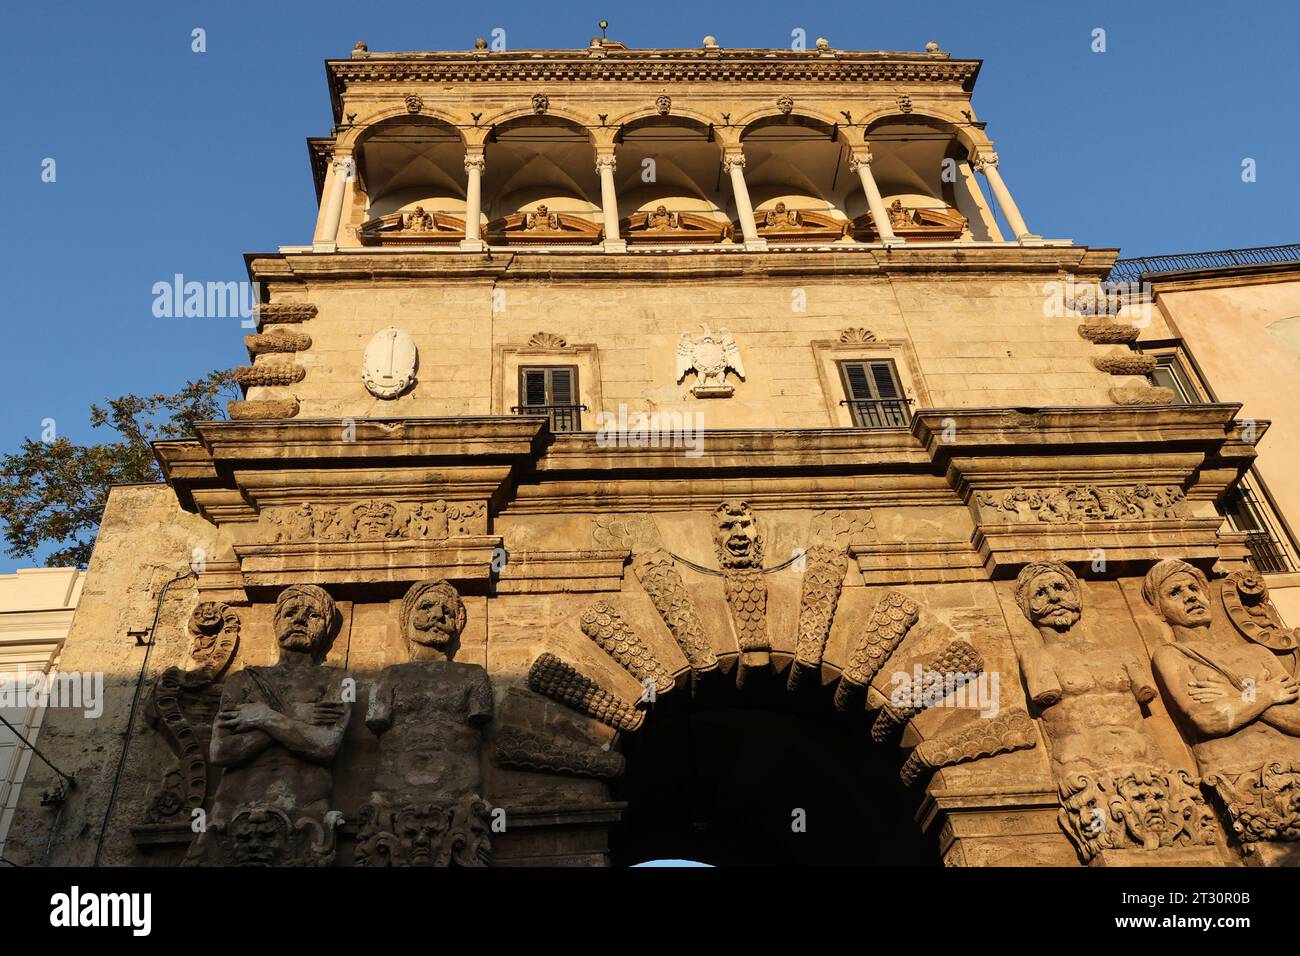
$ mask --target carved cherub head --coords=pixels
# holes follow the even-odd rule
[[[1165,559],[1156,563],[1146,574],[1142,589],[1143,598],[1172,628],[1208,628],[1211,622],[1209,587],[1205,574],[1187,562],[1176,559]]]
[[[1080,584],[1071,569],[1062,562],[1032,562],[1021,571],[1015,584],[1015,598],[1022,612],[1038,628],[1049,628],[1058,632],[1067,632],[1080,620],[1082,603]]]
[[[409,589],[403,600],[401,611],[401,628],[404,637],[413,651],[417,645],[442,651],[450,657],[466,622],[466,609],[455,587],[444,579],[418,582]]]
[[[275,634],[282,649],[295,651],[313,653],[319,652],[332,630],[336,615],[335,603],[328,593],[318,586],[309,584],[295,584],[285,588],[277,598],[274,616]]]
[[[735,499],[723,501],[715,511],[715,524],[714,541],[720,566],[724,568],[739,568],[762,567],[762,541],[757,519],[747,502]]]

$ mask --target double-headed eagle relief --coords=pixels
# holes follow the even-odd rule
[[[701,324],[701,333],[693,338],[683,333],[677,347],[677,383],[681,384],[693,370],[697,376],[696,384],[692,388],[692,394],[696,397],[727,397],[734,393],[734,387],[726,382],[727,371],[731,371],[743,381],[746,376],[738,347],[731,333],[725,329],[718,332],[712,331],[707,324]]]

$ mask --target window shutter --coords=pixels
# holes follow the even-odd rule
[[[851,400],[868,400],[873,397],[870,390],[870,382],[867,370],[867,364],[860,362],[845,362],[843,365],[845,378],[850,393],[848,397]]]
[[[551,378],[551,404],[560,405],[569,405],[574,404],[571,368],[554,368],[549,370]]]
[[[527,369],[524,374],[524,387],[523,406],[537,406],[546,405],[546,371],[542,369]]]
[[[883,399],[896,399],[902,396],[896,380],[892,361],[886,361],[870,362],[872,378],[877,391],[876,397]]]

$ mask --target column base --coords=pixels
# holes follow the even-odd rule
[[[460,242],[459,247],[462,251],[475,252],[481,252],[487,249],[486,243],[480,239],[465,239]]]
[[[766,251],[768,247],[767,239],[759,238],[758,239],[746,240],[743,243],[745,249],[749,251]]]
[[[606,240],[602,242],[602,248],[604,253],[625,253],[627,250],[627,240]]]
[[[906,244],[906,238],[894,237],[889,239],[881,240],[881,244],[886,248],[891,248],[895,246],[901,246]]]
[[[1023,246],[1042,246],[1046,244],[1042,236],[1034,234],[1025,234],[1017,237],[1016,242]]]
[[[312,244],[312,251],[317,252],[334,253],[337,248],[336,243],[332,242],[318,242],[314,241]]]

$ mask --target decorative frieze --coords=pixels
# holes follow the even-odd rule
[[[1239,773],[1211,772],[1204,777],[1205,784],[1211,787],[1228,812],[1234,833],[1249,852],[1264,842],[1300,842],[1300,763],[1273,761],[1256,770]]]
[[[976,499],[982,507],[995,516],[1009,515],[1013,521],[1055,523],[1081,521],[1161,519],[1186,517],[1186,494],[1178,486],[1156,486],[1138,484],[1130,486],[1066,485],[1043,488],[1015,488],[999,494],[982,491],[976,492]]]
[[[332,865],[337,855],[337,828],[344,821],[340,811],[330,811],[319,820],[307,816],[297,817],[277,806],[258,802],[243,807],[229,822],[220,821],[209,824],[204,841],[191,853],[187,861],[189,865],[245,867],[323,867]]]
[[[491,857],[491,807],[484,799],[468,793],[454,804],[418,803],[391,809],[371,803],[360,809],[356,847],[352,865],[359,867],[487,867]]]
[[[372,499],[351,504],[331,505],[305,502],[296,506],[268,508],[262,512],[261,521],[270,533],[267,539],[276,542],[336,541],[369,541],[393,539],[430,540],[481,535],[486,532],[486,505],[482,502],[449,502],[440,499],[432,502],[412,502]]]
[[[1086,863],[1106,850],[1156,850],[1162,848],[1214,845],[1216,835],[1214,817],[1198,789],[1199,781],[1183,770],[1163,770],[1141,765],[1114,771],[1087,772],[1067,774],[1060,783],[1060,823]]]

